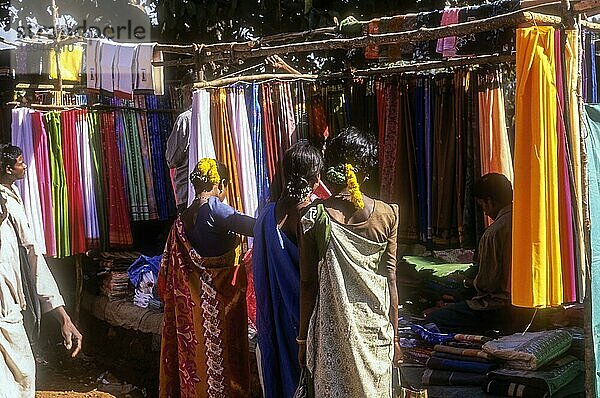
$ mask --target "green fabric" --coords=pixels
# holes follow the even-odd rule
[[[369,23],[369,21],[358,21],[354,16],[349,16],[340,22],[340,29],[341,33],[347,36],[357,36],[361,35],[363,30],[363,26]]]
[[[102,144],[100,132],[100,125],[98,113],[93,111],[88,113],[87,117],[88,121],[88,129],[93,169],[93,174],[95,190],[96,208],[98,220],[100,247],[103,251],[108,248],[108,239],[109,235],[108,220],[106,209],[106,199],[105,187],[103,179],[104,174],[102,156]]]
[[[316,212],[311,214],[311,221],[315,224],[307,231],[309,238],[313,240],[317,248],[319,259],[323,259],[328,246],[331,235],[331,221],[329,215],[325,209],[323,203],[316,204]]]
[[[596,382],[596,389],[597,395],[600,391],[600,274],[600,158],[600,105],[596,105],[585,104],[585,119],[587,127],[586,147],[588,156],[589,207],[591,223],[590,243],[591,247],[591,259],[590,264],[591,284],[590,289],[591,295],[592,317],[591,317],[593,341],[592,346],[594,350]]]
[[[403,259],[407,264],[413,265],[418,272],[424,270],[432,270],[435,277],[445,277],[457,271],[465,271],[473,265],[471,264],[452,264],[446,263],[433,257],[413,256],[404,256]]]
[[[60,113],[56,111],[45,113],[44,118],[49,143],[49,152],[50,172],[52,184],[51,192],[52,200],[52,208],[55,226],[56,250],[57,258],[62,258],[70,256],[70,235],[69,222],[68,199],[64,166],[62,152],[61,126]]]
[[[154,220],[159,218],[157,202],[156,201],[153,172],[153,166],[151,152],[150,131],[147,124],[146,113],[140,112],[135,112],[133,115],[137,124],[137,130],[139,134],[139,139],[142,157],[141,157],[143,176],[145,180],[146,189],[145,196],[147,200],[148,208],[148,219]],[[145,101],[136,101],[136,107],[144,109],[146,108]]]
[[[138,132],[136,116],[134,111],[125,110],[120,113],[123,123],[123,140],[126,169],[128,179],[129,195],[131,207],[131,216],[134,221],[149,220],[149,212],[146,183],[142,161],[142,154],[141,150],[140,137]]]

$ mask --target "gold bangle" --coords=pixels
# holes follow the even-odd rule
[[[306,344],[306,341],[308,340],[304,339],[301,339],[297,337],[296,338],[296,342],[301,345]]]

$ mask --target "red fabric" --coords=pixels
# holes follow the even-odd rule
[[[109,246],[116,247],[131,246],[133,242],[131,230],[129,211],[129,205],[127,200],[121,167],[121,162],[115,133],[114,112],[101,112],[101,132],[103,148],[103,169],[105,173],[105,190],[107,194],[107,208],[109,227]]]
[[[236,249],[220,257],[200,257],[187,241],[181,220],[177,219],[172,227],[163,255],[158,281],[158,290],[164,304],[164,320],[162,332],[159,397],[197,398],[230,397],[250,398],[250,373],[247,328],[246,289],[246,275],[244,267],[236,267],[237,254]],[[230,284],[237,271],[237,285]]]
[[[248,315],[248,322],[256,331],[256,314],[257,308],[252,269],[252,248],[246,252],[246,253],[242,261],[246,271],[248,284],[247,282],[246,298]]]
[[[379,59],[379,46],[374,44],[366,46],[364,51],[365,59]],[[368,35],[378,34],[380,33],[379,28],[379,21],[380,20],[376,19],[369,22],[366,26],[366,30]]]
[[[49,165],[48,140],[43,120],[43,116],[41,112],[34,112],[31,114],[32,124],[35,162],[38,179],[38,186],[42,211],[42,220],[46,244],[46,254],[50,256],[56,256],[56,244],[54,220],[52,209],[52,202],[51,181]]]
[[[81,185],[80,168],[77,141],[76,123],[81,118],[85,118],[86,110],[69,110],[61,112],[62,140],[63,159],[65,171],[66,184],[68,199],[68,206],[70,230],[71,248],[71,254],[82,254],[86,252],[85,222],[85,215],[83,207],[83,194]]]

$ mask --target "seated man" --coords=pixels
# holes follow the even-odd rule
[[[473,261],[480,266],[473,283],[477,295],[471,299],[448,305],[431,313],[426,320],[436,324],[442,332],[482,333],[503,326],[511,327],[513,325],[502,325],[512,312],[510,302],[510,279],[512,248],[512,199],[513,193],[511,183],[503,174],[489,173],[480,178],[474,186],[474,194],[477,202],[485,214],[494,221],[486,230],[481,238]]]

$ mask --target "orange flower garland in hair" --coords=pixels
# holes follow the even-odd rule
[[[210,158],[202,158],[198,164],[198,170],[202,176],[206,176],[207,181],[214,185],[219,184],[221,179],[217,169],[217,165],[215,160]]]
[[[356,208],[361,209],[365,207],[360,188],[353,166],[350,164],[345,164],[345,174],[348,190],[350,194],[350,199]]]

